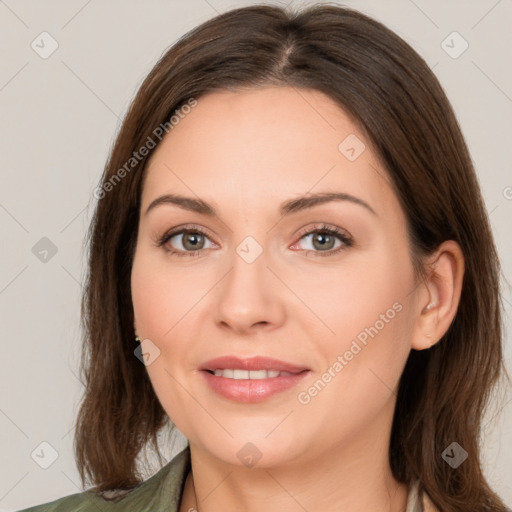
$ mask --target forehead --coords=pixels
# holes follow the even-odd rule
[[[270,87],[237,92],[227,91],[215,91],[199,98],[195,107],[182,117],[156,148],[147,167],[142,201],[144,209],[157,195],[169,193],[197,196],[222,209],[223,202],[249,209],[284,201],[294,196],[327,191],[343,192],[357,196],[370,203],[376,211],[393,210],[399,206],[389,183],[389,176],[380,163],[364,133],[342,108],[321,92],[289,87]]]

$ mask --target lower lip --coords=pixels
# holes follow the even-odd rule
[[[201,371],[211,389],[220,395],[231,400],[244,403],[254,403],[263,401],[278,393],[288,390],[298,384],[304,377],[311,372],[307,370],[297,374],[264,379],[234,379],[216,376],[207,371]]]

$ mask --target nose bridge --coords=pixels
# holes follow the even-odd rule
[[[230,270],[226,276],[217,296],[217,308],[218,320],[230,325],[236,329],[246,329],[257,323],[274,323],[279,322],[279,317],[282,312],[282,305],[279,305],[279,295],[276,291],[278,283],[270,282],[276,279],[267,267],[271,265],[269,248],[263,246],[264,240],[260,243],[255,236],[248,235],[235,247],[231,260]]]
[[[267,295],[268,275],[269,271],[267,267],[269,263],[269,251],[268,247],[264,247],[264,241],[260,242],[252,235],[247,235],[235,248],[231,261],[232,270],[228,276],[228,288],[227,292],[236,296],[239,300],[242,299],[248,303],[259,300]]]

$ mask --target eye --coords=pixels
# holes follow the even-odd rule
[[[335,254],[353,245],[353,240],[348,234],[335,227],[330,227],[324,224],[323,224],[303,233],[300,240],[309,238],[311,249],[306,248],[305,250],[307,254],[312,253],[319,256],[327,256]],[[338,247],[335,245],[337,240],[339,243]],[[293,247],[296,247],[297,243]]]
[[[157,244],[159,246],[166,246],[166,250],[171,253],[178,256],[199,256],[205,247],[205,240],[209,240],[207,234],[202,230],[196,227],[182,227],[181,229],[173,230],[164,234]],[[171,244],[178,245],[177,249]]]

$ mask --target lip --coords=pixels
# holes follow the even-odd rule
[[[199,369],[202,370],[228,369],[233,368],[254,371],[266,369],[287,372],[296,374],[308,369],[307,367],[295,365],[287,362],[276,359],[260,356],[254,356],[246,358],[242,358],[235,356],[223,356],[208,361],[201,365]]]
[[[266,400],[272,396],[290,389],[298,384],[304,377],[310,373],[310,369],[306,367],[271,358],[259,356],[244,358],[233,356],[225,356],[210,360],[201,365],[199,369],[209,387],[216,393],[230,400],[245,403],[254,403]],[[264,369],[292,373],[293,375],[254,380],[248,379],[233,379],[217,376],[212,373],[215,369],[231,369],[256,370]]]

